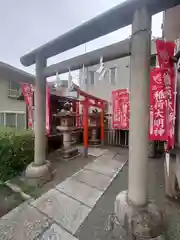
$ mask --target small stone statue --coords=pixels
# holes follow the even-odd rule
[[[71,103],[67,102],[65,103],[64,104],[64,110],[67,111],[71,111],[72,105]]]

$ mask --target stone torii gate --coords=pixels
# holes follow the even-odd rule
[[[62,35],[54,40],[27,54],[21,58],[21,62],[25,67],[36,63],[36,72],[35,111],[35,154],[34,163],[27,167],[26,176],[32,178],[40,178],[50,176],[50,165],[45,159],[45,116],[46,118],[45,109],[46,77],[57,73],[60,63],[47,67],[47,59],[53,56],[92,40],[128,25],[132,23],[131,51],[131,62],[130,71],[131,75],[130,86],[130,107],[131,111],[130,116],[129,154],[129,166],[128,191],[121,192],[117,197],[115,203],[115,212],[116,218],[125,228],[129,232],[136,237],[149,238],[159,237],[162,233],[162,216],[156,205],[148,200],[147,180],[148,162],[148,116],[149,111],[148,107],[149,101],[149,69],[151,33],[151,15],[180,4],[179,0],[129,0],[117,6],[72,30]]]

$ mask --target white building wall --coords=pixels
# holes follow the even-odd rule
[[[91,94],[103,99],[108,100],[111,98],[111,92],[119,88],[128,88],[129,84],[129,69],[130,61],[129,57],[125,57],[127,58],[119,59],[110,62],[106,62],[104,65],[105,68],[107,68],[107,72],[105,74],[104,78],[100,81],[99,78],[100,74],[96,73],[96,71],[99,67],[99,65],[95,65],[87,69],[86,74],[87,78],[87,82],[81,85],[80,87],[84,90]],[[115,84],[111,83],[111,81],[109,69],[115,67],[116,69],[115,80]],[[94,72],[94,84],[91,83],[90,74],[89,74],[91,71]]]
[[[96,71],[99,67],[99,65],[95,65],[91,67],[86,68],[85,71],[85,76],[87,77],[83,82],[82,75],[82,69],[80,72],[80,88],[89,93],[93,95],[106,100],[110,102],[111,101],[112,91],[115,90],[120,89],[129,88],[130,76],[130,58],[129,56],[127,57],[118,59],[104,63],[104,67],[108,69],[115,68],[113,67],[117,68],[116,71],[115,83],[112,83],[109,74],[111,73],[107,71],[104,78],[100,81],[99,78],[100,74],[96,73]],[[153,40],[152,42],[151,52],[153,56],[154,55],[156,54],[155,42]],[[94,84],[91,83],[90,74],[91,71],[95,72],[94,73]]]
[[[180,5],[179,5],[175,7],[167,10],[164,14],[164,25],[163,30],[165,39],[169,41],[172,41],[180,37]]]
[[[9,81],[5,80],[1,78],[0,79],[0,112],[6,112],[4,111],[15,112],[22,112],[26,113],[26,106],[24,101],[16,100],[18,99],[10,98],[8,97]]]

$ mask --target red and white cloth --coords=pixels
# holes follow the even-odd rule
[[[175,47],[175,43],[173,42],[169,42],[162,40],[156,40],[156,45],[158,57],[159,66],[162,71],[162,76],[164,83],[164,90],[166,94],[166,118],[167,124],[166,122],[167,132],[167,139],[166,137],[167,144],[167,148],[173,148],[175,143],[174,129],[175,127],[175,96],[176,92],[175,85],[175,72],[173,63],[172,58],[174,55]]]
[[[26,83],[21,83],[21,89],[27,106],[28,112],[28,127],[33,129],[34,124],[33,109],[33,103],[34,87],[33,85]],[[47,85],[46,88],[46,134],[49,135],[50,131],[50,97],[50,89]]]
[[[112,100],[113,114],[112,113],[113,120],[112,118],[113,124],[113,128],[117,129],[128,130],[129,128],[129,93],[127,89],[118,89],[120,90],[113,91],[112,94]]]

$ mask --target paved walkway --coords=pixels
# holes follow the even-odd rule
[[[117,231],[110,233],[107,228],[108,224],[109,215],[113,212],[114,208],[114,202],[117,195],[120,191],[127,189],[128,185],[128,163],[123,168],[118,174],[110,186],[97,203],[89,215],[80,227],[76,233],[76,237],[80,240],[120,240],[129,240],[125,234],[124,229],[117,229]],[[159,207],[163,210],[166,215],[167,219],[167,236],[166,240],[180,240],[180,202],[173,201],[165,197],[164,174],[164,158],[158,158],[156,159],[149,159],[148,174],[148,189],[149,197],[155,200]],[[127,156],[127,152],[123,154],[121,150],[121,158]],[[118,160],[119,156],[117,155],[114,159]]]
[[[0,240],[25,240],[44,239],[51,240],[49,239],[57,240],[61,239],[66,240],[78,240],[77,236],[81,225],[82,225],[94,208],[97,202],[102,196],[123,167],[127,159],[127,155],[117,155],[117,152],[113,151],[105,151],[101,156],[96,158],[93,162],[88,164],[81,170],[62,182],[53,189],[44,194],[39,198],[35,200],[32,199],[24,203],[0,219]]]

